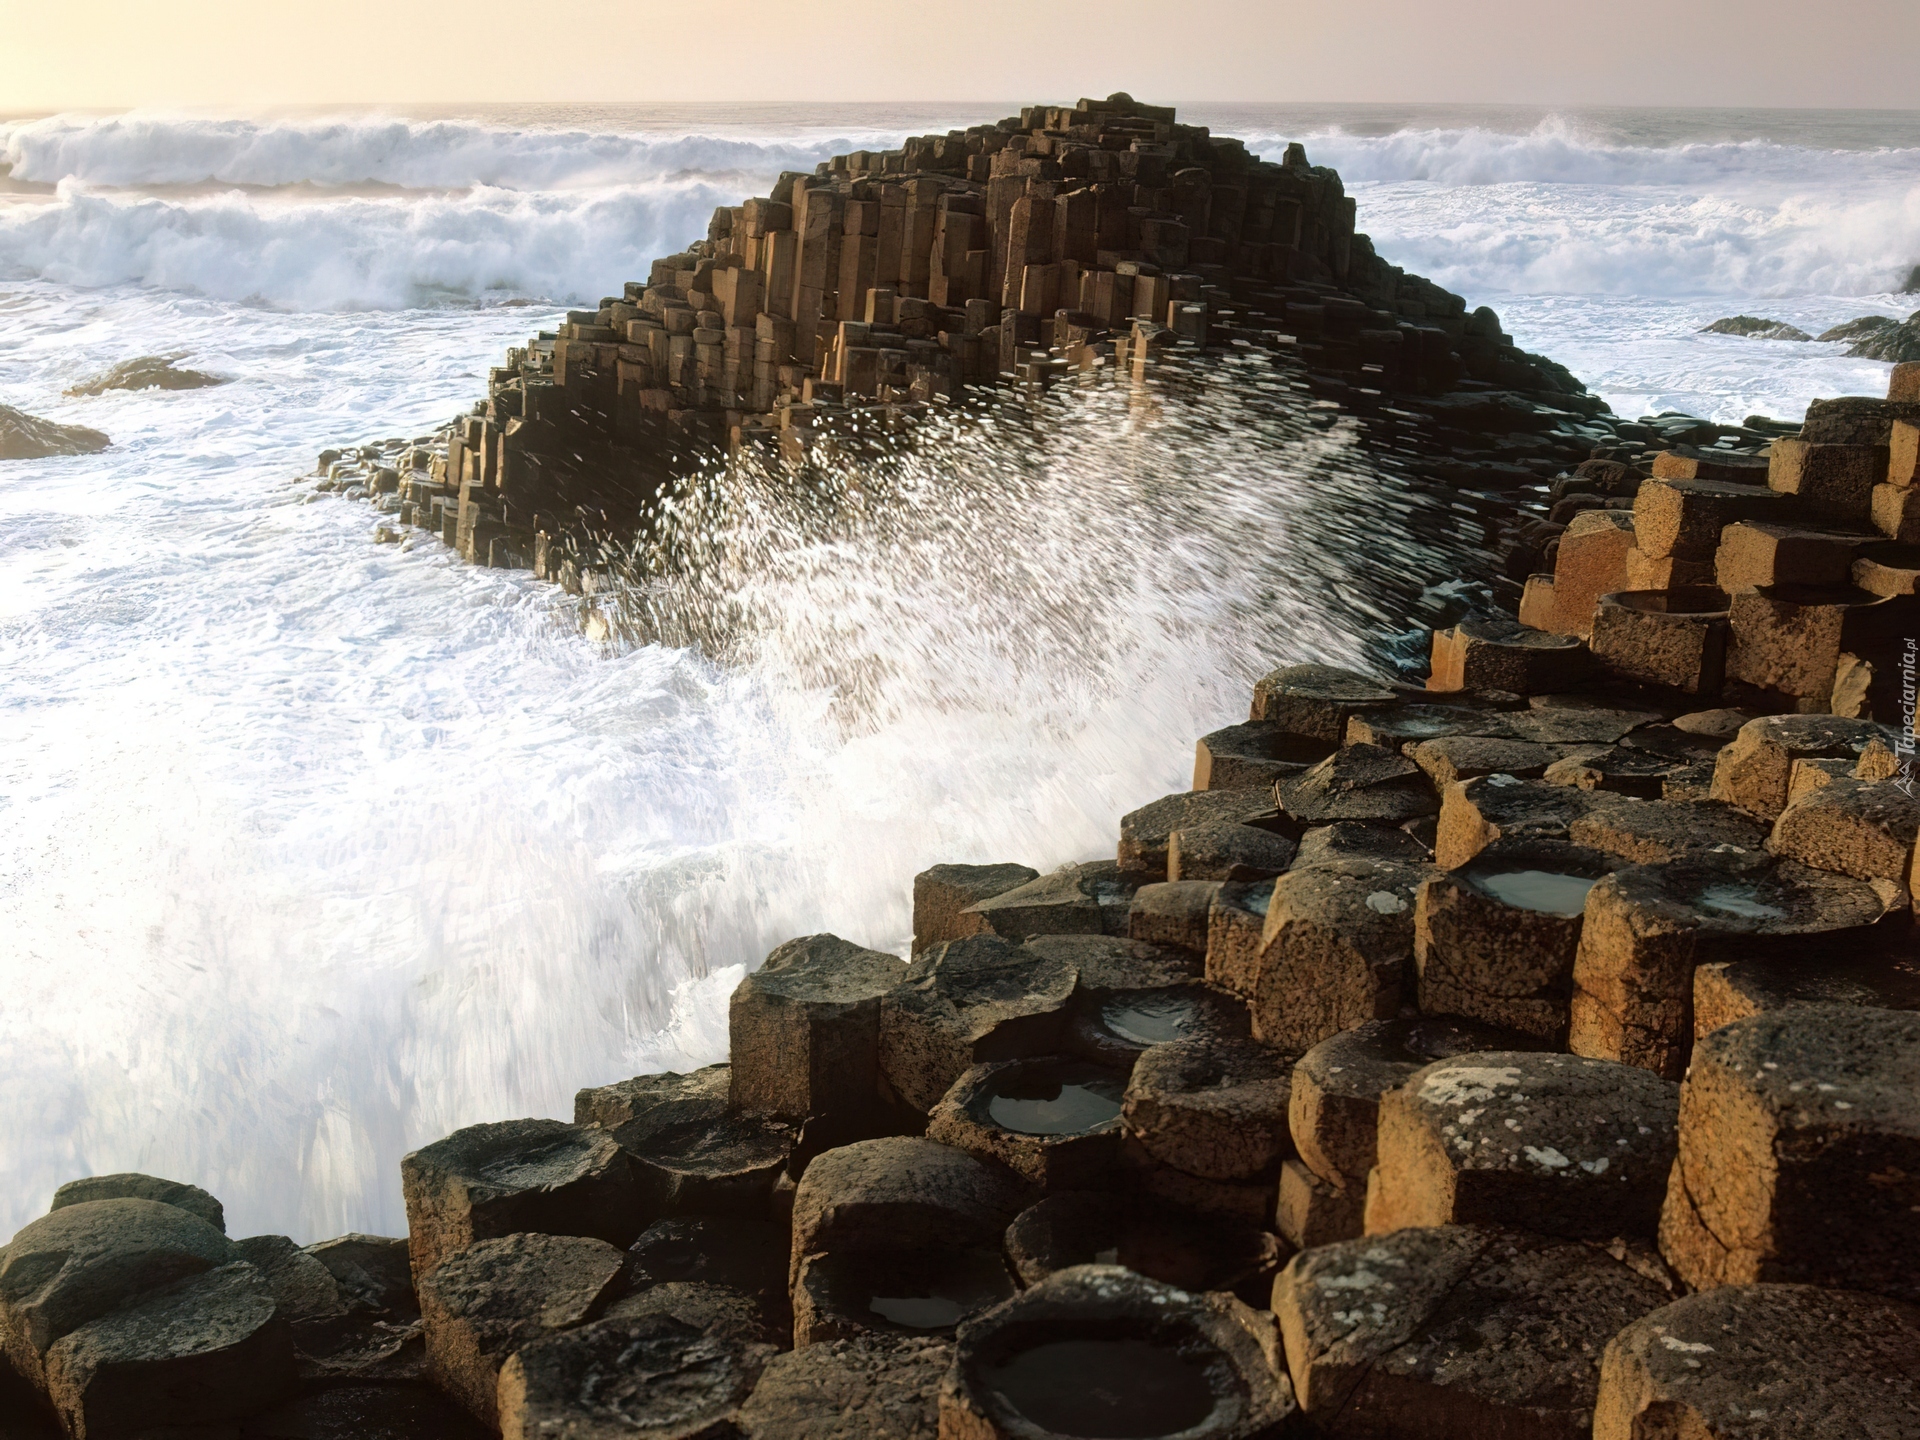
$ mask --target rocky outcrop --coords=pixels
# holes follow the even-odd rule
[[[65,393],[69,396],[97,396],[113,390],[135,390],[158,389],[173,391],[212,387],[228,383],[225,378],[195,370],[179,368],[175,363],[182,354],[165,356],[142,356],[116,364],[98,376],[69,388]]]
[[[34,417],[11,407],[0,405],[0,459],[31,459],[96,453],[109,447],[111,440],[103,433],[86,427],[64,425]]]

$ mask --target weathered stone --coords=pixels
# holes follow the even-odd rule
[[[1364,1232],[1365,1185],[1338,1186],[1316,1174],[1295,1156],[1282,1162],[1273,1227],[1296,1249],[1305,1249],[1360,1237]]]
[[[1128,938],[1150,944],[1179,947],[1203,953],[1207,940],[1208,913],[1222,881],[1184,880],[1144,885],[1134,894],[1129,911]]]
[[[1278,668],[1256,683],[1249,719],[1276,724],[1285,732],[1338,745],[1343,740],[1350,715],[1390,708],[1400,703],[1398,694],[1367,676],[1323,664],[1302,664]]]
[[[224,1208],[219,1200],[206,1191],[194,1185],[133,1173],[121,1173],[70,1181],[60,1186],[55,1192],[50,1211],[89,1201],[128,1198],[148,1200],[172,1205],[198,1217],[225,1234]]]
[[[1792,437],[1774,441],[1767,483],[1772,490],[1797,498],[1804,514],[1813,519],[1863,525],[1867,518],[1872,488],[1885,479],[1888,467],[1888,452],[1880,445],[1822,444]]]
[[[1387,827],[1355,821],[1341,821],[1309,830],[1302,836],[1292,869],[1301,870],[1345,860],[1383,861],[1423,865],[1432,857],[1432,848],[1411,832],[1413,827]]]
[[[1574,518],[1560,537],[1553,573],[1553,605],[1547,624],[1539,627],[1556,633],[1584,637],[1591,632],[1594,610],[1601,597],[1626,588],[1626,554],[1636,546],[1632,514],[1615,510],[1587,510]]]
[[[1063,935],[1034,937],[1021,948],[1044,959],[1068,966],[1075,973],[1075,997],[1079,999],[1127,991],[1152,990],[1195,982],[1203,976],[1203,964],[1190,950],[1114,936]]]
[[[1669,1263],[1694,1289],[1768,1281],[1801,1282],[1884,1294],[1909,1302],[1920,1299],[1920,1014],[1844,1005],[1813,1005],[1768,1012],[1715,1030],[1700,1039],[1681,1098],[1679,1154],[1661,1221],[1661,1248]]]
[[[981,936],[936,946],[913,961],[903,982],[882,1000],[879,1045],[880,1071],[900,1101],[923,1113],[931,1109],[965,1070],[982,1063],[1059,1051],[1064,1039],[1064,1011],[1074,992],[1078,974],[1072,964],[995,937]]]
[[[1458,1224],[1500,1225],[1583,1239],[1653,1235],[1676,1143],[1677,1087],[1638,1067],[1553,1053],[1483,1052],[1435,1062],[1380,1099],[1377,1165],[1368,1188],[1366,1233],[1378,1234],[1408,1226]]]
[[[738,1343],[773,1343],[777,1334],[766,1324],[766,1307],[753,1297],[721,1284],[675,1281],[658,1284],[629,1293],[612,1303],[605,1312],[604,1320],[633,1320],[648,1316],[665,1316],[690,1326],[704,1334],[721,1336]],[[784,1326],[779,1332],[780,1336],[789,1333]]]
[[[1693,1012],[1695,1042],[1713,1030],[1756,1015],[1806,1004],[1847,1004],[1893,1010],[1920,1010],[1920,955],[1895,949],[1884,952],[1865,947],[1859,954],[1828,956],[1807,964],[1789,955],[1766,959],[1723,961],[1700,965],[1694,973]]]
[[[1263,1308],[1271,1293],[1273,1278],[1286,1257],[1285,1247],[1271,1234],[1251,1224],[1202,1214],[1144,1197],[1077,1191],[1053,1195],[1022,1212],[1008,1228],[1004,1248],[1022,1285],[1031,1286],[1064,1269],[1083,1264],[1118,1264],[1150,1279],[1191,1292],[1227,1291]]]
[[[930,1114],[927,1138],[1007,1167],[1042,1191],[1088,1188],[1106,1184],[1119,1159],[1122,1095],[1127,1092],[1127,1072],[1081,1060],[1041,1057],[975,1066],[963,1074]]]
[[[1768,460],[1762,456],[1682,445],[1654,456],[1651,472],[1656,479],[1708,479],[1759,485],[1765,483],[1769,466]]]
[[[419,1280],[418,1295],[425,1327],[429,1370],[434,1381],[488,1427],[497,1424],[496,1391],[500,1368],[511,1353],[532,1340],[595,1320],[625,1288],[623,1252],[596,1238],[527,1233],[480,1241],[447,1259]]]
[[[1658,590],[1714,584],[1715,578],[1713,560],[1706,557],[1687,558],[1673,554],[1652,557],[1636,547],[1628,551],[1626,559],[1626,588],[1630,590]]]
[[[1595,803],[1568,824],[1568,839],[1578,845],[1615,855],[1633,864],[1663,864],[1689,855],[1759,853],[1765,845],[1767,827],[1719,801],[1682,802],[1623,799],[1603,795],[1596,798],[1613,803]]]
[[[1448,785],[1443,795],[1434,848],[1434,862],[1446,871],[1461,868],[1495,841],[1567,840],[1571,824],[1598,804],[1591,792],[1502,774],[1494,774]]]
[[[1377,1161],[1377,1131],[1380,1097],[1434,1061],[1480,1051],[1526,1049],[1524,1037],[1477,1023],[1443,1015],[1373,1021],[1326,1039],[1303,1055],[1292,1072],[1289,1103],[1289,1132],[1296,1150],[1314,1175],[1352,1195],[1358,1234],[1358,1196]]]
[[[1248,999],[1256,1037],[1297,1053],[1342,1030],[1396,1013],[1408,988],[1413,939],[1413,897],[1430,868],[1382,861],[1342,860],[1291,872],[1277,880],[1267,913],[1258,967]]]
[[[1802,703],[1801,708],[1825,710],[1834,687],[1848,610],[1874,598],[1851,587],[1778,586],[1740,591],[1729,600],[1730,641],[1727,652],[1726,679]]]
[[[1343,740],[1348,745],[1364,744],[1409,754],[1412,747],[1424,741],[1457,736],[1502,739],[1511,739],[1505,712],[1468,705],[1437,705],[1414,704],[1385,710],[1359,713],[1350,718]]]
[[[1419,1008],[1428,1014],[1459,1016],[1518,1032],[1547,1043],[1561,1043],[1566,1033],[1574,964],[1587,888],[1624,862],[1607,854],[1558,841],[1500,842],[1481,851],[1466,867],[1427,878],[1416,892],[1414,954]]]
[[[921,1138],[893,1137],[860,1142],[825,1153],[810,1165],[795,1195],[789,1277],[796,1275],[800,1258],[815,1251],[904,1250],[930,1246],[965,1248],[993,1247],[1009,1222],[1030,1199],[1023,1185],[1011,1172],[954,1148]]]
[[[752,1113],[732,1113],[713,1119],[656,1124],[656,1117],[629,1123],[610,1132],[630,1158],[639,1214],[646,1222],[664,1216],[698,1214],[729,1215],[752,1219],[766,1219],[772,1185],[791,1160],[800,1138],[797,1128],[787,1122]]]
[[[1592,1440],[1646,1440],[1666,1435],[1712,1440],[1893,1440],[1920,1429],[1920,1309],[1877,1296],[1797,1285],[1762,1285],[1720,1288],[1680,1299],[1635,1319],[1608,1342],[1602,1358]]]
[[[1039,878],[1039,872],[1023,865],[1007,863],[988,865],[942,864],[919,873],[914,879],[912,955],[917,955],[930,945],[987,931],[989,927],[979,916],[962,916],[971,906]]]
[[[1594,1246],[1461,1225],[1418,1229],[1315,1249],[1294,1257],[1275,1285],[1274,1305],[1299,1399],[1317,1434],[1344,1437],[1496,1435],[1514,1440],[1585,1440],[1599,1388],[1599,1355],[1609,1337],[1669,1299],[1664,1290]]]
[[[1549,783],[1643,799],[1661,799],[1678,777],[1685,777],[1703,792],[1711,780],[1712,762],[1661,754],[1631,744],[1609,747],[1587,747],[1548,766],[1542,777]]]
[[[1889,597],[1915,594],[1920,587],[1920,544],[1880,543],[1862,547],[1853,561],[1849,576],[1836,583],[1848,583],[1875,595]]]
[[[1243,884],[1227,882],[1216,893],[1209,910],[1205,973],[1209,982],[1240,996],[1251,993],[1256,980],[1266,917],[1276,881],[1262,881]]]
[[[791,1315],[787,1284],[791,1224],[726,1217],[676,1217],[655,1222],[628,1249],[628,1282],[636,1293],[667,1285],[698,1285],[730,1291],[753,1303],[763,1330],[776,1339],[791,1335]]]
[[[1252,1040],[1197,1039],[1158,1044],[1142,1054],[1125,1089],[1125,1123],[1128,1131],[1155,1160],[1193,1175],[1215,1180],[1247,1180],[1268,1174],[1291,1150],[1287,1111],[1290,1073],[1297,1054]]]
[[[1284,835],[1240,823],[1213,823],[1179,829],[1170,834],[1168,849],[1168,876],[1170,881],[1248,881],[1268,879],[1283,873],[1293,861],[1297,844]]]
[[[1011,1297],[1018,1290],[998,1249],[939,1248],[810,1253],[801,1258],[793,1290],[794,1343],[798,1347],[871,1336],[946,1336],[971,1317]]]
[[[1338,737],[1328,739],[1295,734],[1274,721],[1255,721],[1210,732],[1197,742],[1192,790],[1269,787],[1275,782],[1323,758],[1335,748]]]
[[[1566,753],[1562,748],[1526,741],[1470,736],[1456,736],[1421,742],[1408,748],[1407,754],[1429,778],[1435,789],[1443,793],[1447,784],[1497,773],[1527,778],[1540,776]]]
[[[1729,595],[1737,590],[1757,586],[1790,585],[1847,585],[1856,553],[1873,539],[1866,533],[1820,530],[1787,524],[1742,521],[1724,529],[1715,556],[1715,582],[1719,590]]]
[[[773,1347],[708,1333],[668,1315],[653,1314],[630,1318],[609,1318],[525,1345],[506,1362],[499,1381],[498,1406],[503,1440],[626,1440],[637,1435],[660,1440],[708,1440],[725,1434],[774,1351]]]
[[[69,426],[32,416],[12,407],[0,405],[0,459],[31,459],[96,453],[109,447],[111,441],[105,433],[82,426]]]
[[[485,1440],[488,1434],[465,1412],[431,1386],[421,1382],[360,1382],[334,1383],[303,1394],[250,1417],[234,1430],[233,1440]],[[221,1432],[209,1431],[204,1440],[227,1440]]]
[[[43,1357],[57,1340],[89,1322],[170,1284],[237,1261],[239,1253],[220,1231],[187,1210],[148,1199],[128,1198],[70,1203],[23,1227],[0,1254],[0,1344],[13,1368],[28,1381],[44,1388]]]
[[[1124,933],[1127,906],[1140,877],[1123,877],[1114,861],[1067,866],[968,907],[961,917],[965,923],[981,923],[980,935],[992,934],[1016,943],[1039,935]]]
[[[881,997],[906,975],[906,966],[895,956],[859,947],[827,934],[789,942],[773,951],[760,970],[744,978],[731,997],[729,1017],[731,1102],[735,1107],[796,1121],[824,1115],[859,1116],[878,1103],[877,1047]]]
[[[400,1168],[409,1224],[409,1255],[416,1282],[449,1256],[479,1240],[521,1232],[592,1236],[621,1247],[632,1240],[644,1224],[641,1194],[629,1154],[606,1132],[549,1120],[529,1119],[470,1126],[404,1157]]]
[[[1253,1440],[1278,1433],[1296,1411],[1272,1325],[1232,1296],[1176,1290],[1117,1266],[1089,1265],[1062,1270],[967,1325],[958,1334],[954,1361],[940,1390],[940,1434],[944,1440],[1002,1440],[1049,1435],[1179,1434],[1192,1440]]]
[[[951,1361],[951,1343],[937,1338],[877,1338],[821,1343],[771,1359],[747,1401],[740,1407],[736,1423],[748,1440],[938,1440],[938,1387]]]
[[[731,1088],[730,1066],[724,1063],[705,1067],[685,1075],[672,1072],[640,1076],[610,1085],[576,1092],[573,1123],[610,1130],[639,1122],[656,1125],[679,1124],[695,1120],[715,1120],[726,1112]]]
[[[1716,961],[1788,955],[1810,958],[1853,950],[1872,939],[1872,927],[1888,913],[1888,901],[1871,884],[1758,854],[1706,854],[1685,857],[1666,865],[1628,867],[1602,879],[1589,893],[1575,966],[1569,1044],[1574,1053],[1640,1065],[1676,1080],[1684,1073],[1693,1033],[1691,1006],[1695,966]]]
[[[1815,868],[1868,880],[1883,879],[1904,885],[1912,868],[1915,837],[1920,833],[1920,800],[1894,781],[1866,782],[1849,778],[1836,778],[1786,807],[1776,821],[1767,847],[1775,853]]]
[[[1433,635],[1429,690],[1437,692],[1490,689],[1528,695],[1569,688],[1585,675],[1590,659],[1585,645],[1577,638],[1528,629],[1502,617],[1471,617]]]
[[[1725,594],[1715,588],[1620,592],[1600,598],[1594,615],[1590,644],[1594,658],[1622,679],[1674,689],[1690,695],[1717,696],[1724,679],[1729,628],[1729,603]]]
[[[1272,1224],[1276,1195],[1274,1174],[1266,1174],[1250,1180],[1219,1180],[1195,1175],[1168,1165],[1153,1156],[1131,1134],[1124,1139],[1121,1154],[1121,1190],[1227,1220],[1268,1228]]]
[[[1295,778],[1280,783],[1277,793],[1286,813],[1312,825],[1347,820],[1394,823],[1437,812],[1438,800],[1419,766],[1405,757],[1370,745],[1348,746]]]
[[[180,1279],[70,1330],[46,1351],[44,1369],[47,1394],[72,1440],[108,1440],[167,1425],[192,1425],[237,1418],[283,1397],[294,1385],[294,1351],[285,1321],[278,1316],[270,1289],[261,1273],[245,1262],[236,1262]]]
[[[1517,738],[1540,743],[1566,745],[1610,745],[1620,742],[1637,730],[1660,721],[1661,713],[1649,710],[1614,708],[1588,703],[1584,697],[1570,697],[1571,703],[1540,703],[1560,697],[1536,695],[1533,707],[1504,717],[1510,732]]]
[[[1068,1049],[1086,1059],[1128,1072],[1145,1048],[1170,1041],[1208,1037],[1237,1038],[1250,1034],[1250,1018],[1243,1000],[1221,988],[1183,977],[1163,984],[1115,989],[1087,988],[1084,975],[1082,992],[1076,997],[1068,1033]]]
[[[1881,729],[1872,722],[1819,715],[1780,715],[1757,718],[1743,725],[1734,739],[1719,755],[1711,795],[1772,822],[1786,806],[1793,760],[1818,757],[1855,758],[1870,739],[1880,737]]]
[[[1747,484],[1710,480],[1650,479],[1642,483],[1636,495],[1633,514],[1637,550],[1652,559],[1669,557],[1711,562],[1725,527],[1741,521],[1779,521],[1792,516],[1794,502],[1782,493]]]
[[[1273,792],[1268,786],[1236,789],[1213,789],[1170,795],[1122,817],[1117,864],[1136,885],[1167,879],[1168,849],[1173,832],[1214,823],[1238,823],[1273,810]]]

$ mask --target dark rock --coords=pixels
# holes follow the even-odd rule
[[[1022,1212],[1006,1232],[1005,1249],[1023,1286],[1032,1286],[1062,1270],[1085,1264],[1119,1265],[1161,1283],[1191,1292],[1226,1291],[1261,1309],[1269,1302],[1273,1279],[1288,1252],[1275,1236],[1253,1224],[1196,1212],[1145,1197],[1082,1191],[1053,1195]]]
[[[173,391],[212,387],[228,383],[225,378],[194,370],[178,368],[174,362],[181,358],[181,354],[166,356],[144,356],[121,362],[91,380],[67,389],[67,396],[97,396],[112,390],[130,390],[159,389]]]
[[[969,1318],[1011,1297],[1017,1290],[1000,1250],[937,1247],[908,1250],[863,1249],[809,1254],[801,1258],[793,1292],[794,1338],[797,1347],[869,1336],[946,1336]]]
[[[1770,1284],[1716,1289],[1674,1301],[1631,1322],[1608,1342],[1602,1358],[1592,1440],[1635,1440],[1660,1434],[1730,1440],[1851,1440],[1913,1434],[1920,1409],[1920,1309],[1875,1296],[1806,1286]]]
[[[787,1279],[791,1224],[726,1217],[677,1217],[655,1222],[628,1250],[628,1282],[636,1292],[670,1284],[698,1284],[722,1288],[747,1298],[757,1306],[765,1331],[777,1339],[790,1335],[791,1318]]]
[[[1789,955],[1763,959],[1703,963],[1694,972],[1693,1012],[1695,1041],[1721,1027],[1756,1015],[1806,1004],[1847,1004],[1893,1010],[1920,1010],[1920,954],[1864,949],[1859,954],[1831,956],[1808,965]]]
[[[1251,1440],[1278,1433],[1296,1411],[1270,1322],[1230,1296],[1214,1293],[1193,1296],[1115,1266],[1092,1265],[1062,1270],[961,1328],[940,1397],[941,1435],[997,1440],[1050,1435],[1179,1434],[1192,1440]]]
[[[1213,789],[1172,794],[1123,816],[1117,862],[1121,872],[1136,885],[1166,880],[1168,872],[1168,849],[1174,832],[1212,824],[1237,824],[1268,813],[1273,809],[1273,791],[1266,786],[1235,789]]]
[[[224,1211],[220,1201],[200,1187],[134,1173],[122,1173],[70,1181],[56,1189],[49,1211],[88,1201],[127,1198],[149,1200],[175,1206],[197,1216],[225,1234]]]
[[[877,1338],[816,1344],[770,1360],[737,1418],[747,1440],[938,1440],[938,1388],[953,1355],[950,1341],[933,1338]]]
[[[825,1115],[860,1116],[878,1104],[877,1048],[881,996],[906,976],[906,965],[894,956],[859,947],[830,935],[793,940],[772,951],[760,970],[744,978],[731,997],[729,1016],[731,1103],[738,1108],[794,1121]]]
[[[1748,338],[1795,341],[1809,341],[1814,337],[1796,327],[1781,321],[1742,315],[1718,320],[1702,328],[1701,333],[1723,334]]]
[[[1372,678],[1351,671],[1321,664],[1301,664],[1283,667],[1266,675],[1255,685],[1250,720],[1275,724],[1287,733],[1317,739],[1336,746],[1344,739],[1348,719],[1357,713],[1381,710],[1399,705],[1401,696]]]
[[[912,954],[916,956],[930,945],[985,932],[990,928],[982,918],[961,916],[971,906],[1038,879],[1040,873],[1027,866],[1009,863],[989,865],[939,864],[914,876]]]
[[[1294,734],[1275,721],[1254,721],[1214,731],[1198,740],[1192,790],[1265,787],[1323,758],[1335,748],[1336,740]]]
[[[927,1138],[1007,1167],[1041,1190],[1073,1189],[1097,1186],[1107,1181],[1118,1162],[1122,1097],[1128,1085],[1126,1072],[1083,1060],[1041,1057],[977,1065],[964,1072],[931,1113]]]
[[[1431,858],[1431,848],[1405,829],[1351,821],[1341,821],[1309,830],[1303,835],[1292,869],[1300,870],[1351,859],[1376,860],[1421,865]]]
[[[1286,813],[1313,825],[1348,820],[1395,823],[1438,812],[1439,803],[1428,780],[1414,760],[1370,745],[1350,745],[1302,774],[1279,785],[1277,793]]]
[[[630,1123],[610,1132],[630,1157],[639,1212],[649,1220],[666,1216],[708,1214],[767,1219],[772,1185],[789,1164],[800,1135],[790,1123],[758,1114],[734,1113],[712,1120],[690,1120],[677,1124],[655,1124],[650,1120]]]
[[[609,1318],[526,1345],[505,1362],[498,1391],[502,1440],[628,1440],[637,1435],[659,1440],[715,1440],[729,1433],[737,1412],[775,1352],[772,1346],[708,1333],[669,1315],[651,1314],[628,1318]]]
[[[580,1090],[575,1097],[574,1124],[610,1130],[636,1125],[644,1128],[633,1132],[637,1137],[662,1127],[717,1119],[726,1113],[731,1089],[731,1066],[722,1062],[684,1075],[671,1072],[641,1076],[607,1086]]]
[[[1170,834],[1168,849],[1168,876],[1171,881],[1227,881],[1244,882],[1271,878],[1285,872],[1296,856],[1296,843],[1284,835],[1241,823],[1213,823],[1179,829]]]
[[[1153,1046],[1141,1055],[1125,1093],[1126,1130],[1155,1160],[1192,1175],[1215,1180],[1249,1180],[1269,1174],[1292,1149],[1288,1129],[1289,1076],[1298,1054],[1252,1040],[1194,1039]]]
[[[238,1440],[485,1440],[487,1433],[468,1415],[433,1388],[421,1383],[355,1383],[334,1384],[285,1402],[246,1419],[237,1430]]]
[[[642,1197],[630,1156],[604,1131],[549,1120],[525,1119],[470,1126],[402,1158],[402,1181],[409,1221],[410,1262],[416,1282],[449,1256],[478,1240],[522,1232],[591,1236],[624,1248],[643,1227]]]
[[[1595,1247],[1524,1234],[1460,1226],[1412,1229],[1307,1251],[1293,1258],[1275,1286],[1274,1302],[1300,1404],[1318,1434],[1338,1437],[1498,1435],[1516,1440],[1580,1440],[1587,1435],[1600,1386],[1600,1352],[1611,1336],[1669,1299],[1664,1289]]]
[[[63,425],[31,416],[11,407],[0,405],[0,459],[31,459],[96,453],[109,447],[111,441],[104,433],[84,427]]]
[[[974,934],[991,935],[1016,943],[1041,935],[1124,933],[1126,907],[1138,879],[1123,879],[1115,862],[1097,862],[1067,866],[970,906],[961,915],[961,924],[975,926]]]
[[[1410,1226],[1460,1224],[1508,1226],[1581,1239],[1653,1236],[1675,1147],[1678,1088],[1646,1070],[1559,1053],[1477,1052],[1429,1064],[1380,1099],[1377,1166],[1369,1189],[1365,1228],[1370,1235]]]

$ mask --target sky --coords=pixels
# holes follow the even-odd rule
[[[70,108],[262,106],[357,103],[981,100],[1127,92],[1150,101],[1368,101],[1609,105],[1915,108],[1916,0],[1609,0],[1604,4],[1544,0],[967,0],[961,4],[910,0],[362,0],[0,0],[0,115]]]

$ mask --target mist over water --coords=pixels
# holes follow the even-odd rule
[[[790,111],[63,117],[0,124],[0,402],[113,435],[105,454],[0,467],[0,1115],[0,1235],[40,1212],[61,1180],[129,1167],[201,1182],[228,1203],[233,1233],[399,1232],[398,1155],[471,1121],[568,1111],[576,1087],[723,1056],[727,992],[776,942],[823,929],[888,949],[906,944],[911,873],[933,862],[1016,860],[1043,867],[1110,852],[1119,814],[1188,782],[1194,737],[1242,717],[1249,680],[1288,658],[1364,659],[1413,622],[1421,590],[1457,572],[1459,535],[1380,484],[1340,430],[1308,427],[1267,379],[1134,403],[1120,390],[1071,397],[1049,438],[1009,417],[828,476],[803,503],[756,475],[734,480],[721,526],[689,507],[699,565],[639,605],[640,638],[607,648],[582,638],[572,603],[522,574],[461,566],[435,541],[375,547],[369,509],[293,485],[323,444],[425,432],[471,402],[503,350],[703,232],[708,212],[832,153],[976,118],[903,108],[816,116]],[[1729,418],[1882,387],[1886,369],[1819,346],[1695,336],[1699,324],[1744,309],[1810,328],[1920,304],[1886,292],[1920,231],[1920,140],[1909,121],[1686,130],[1680,121],[1266,112],[1205,118],[1274,154],[1283,135],[1342,171],[1383,254],[1497,308],[1520,340],[1567,363],[1627,413],[1674,404]],[[234,382],[213,390],[65,399],[63,389],[130,355],[173,352]]]

